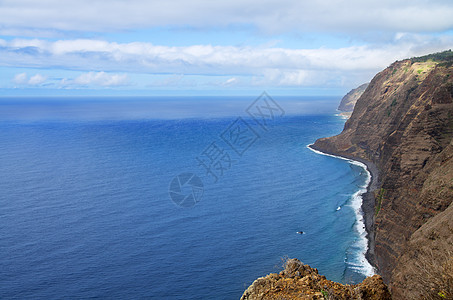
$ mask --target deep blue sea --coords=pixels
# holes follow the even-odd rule
[[[305,147],[319,138],[341,133],[345,120],[335,115],[339,97],[279,97],[267,98],[267,104],[257,97],[171,97],[137,98],[118,97],[114,98],[1,98],[0,106],[0,299],[75,299],[98,298],[121,299],[149,298],[160,299],[238,299],[246,288],[258,277],[280,271],[283,257],[295,257],[317,269],[329,279],[349,283],[359,282],[371,271],[362,257],[365,245],[360,221],[358,195],[369,176],[362,167],[337,158],[317,154]]]

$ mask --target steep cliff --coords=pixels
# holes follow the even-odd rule
[[[432,295],[439,297],[452,299],[452,265],[453,245],[452,241],[453,229],[453,210],[451,206],[453,195],[453,52],[446,52],[396,62],[375,76],[366,90],[358,100],[351,117],[346,123],[343,132],[336,136],[317,140],[313,147],[318,150],[341,155],[360,158],[372,162],[378,167],[380,177],[379,187],[374,194],[375,204],[374,227],[376,264],[385,281],[390,284],[394,298],[415,299]],[[426,278],[432,278],[432,284],[427,289]],[[444,281],[433,282],[437,276]],[[438,267],[435,274],[432,265]]]
[[[344,96],[340,102],[338,109],[339,110],[343,112],[352,112],[357,101],[366,89],[368,87],[369,83],[365,83],[354,89],[350,91]]]

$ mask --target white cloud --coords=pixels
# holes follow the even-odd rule
[[[217,1],[195,0],[190,1],[182,0],[151,1],[133,0],[126,1],[90,0],[69,1],[49,0],[41,1],[19,0],[3,0],[0,5],[0,26],[4,34],[13,31],[15,35],[21,30],[26,34],[50,34],[55,30],[86,31],[109,31],[166,26],[213,27],[233,25],[251,25],[265,32],[312,31],[331,31],[351,33],[374,31],[401,32],[442,32],[453,28],[453,5],[452,1],[436,0],[371,0],[367,1],[359,0],[342,1],[338,0],[310,1],[278,0],[221,0]]]
[[[278,85],[283,86],[306,86],[310,84],[317,84],[310,81],[309,72],[304,70],[281,70],[273,69],[266,72],[264,77],[268,80],[272,82],[277,82]],[[310,78],[317,78],[318,76],[314,77],[314,76]]]
[[[431,38],[426,36],[403,34],[399,34],[394,44],[378,46],[355,46],[339,48],[299,49],[276,48],[199,45],[183,47],[176,47],[160,46],[142,42],[126,43],[118,43],[95,40],[60,40],[53,42],[35,39],[17,39],[6,42],[0,50],[0,65],[5,66],[13,65],[17,67],[47,67],[52,66],[73,69],[95,69],[99,66],[118,70],[183,74],[187,73],[210,74],[226,74],[245,73],[254,74],[256,70],[273,68],[282,69],[313,69],[366,70],[380,68],[393,60],[410,56],[447,48],[453,46],[453,37],[445,37]]]
[[[36,74],[32,76],[31,75],[30,79],[26,73],[19,73],[14,76],[13,81],[15,84],[22,85],[32,85],[34,86],[43,84],[47,79],[47,77],[40,74]]]
[[[178,74],[168,78],[169,82],[156,82],[150,85],[176,85],[186,75],[217,75],[230,76],[232,81],[223,83],[229,85],[238,83],[232,79],[241,76],[250,76],[255,84],[277,86],[337,85],[342,86],[351,82],[359,84],[368,80],[378,71],[396,60],[453,48],[453,37],[449,36],[432,37],[425,35],[398,33],[391,43],[382,45],[351,46],[339,48],[295,49],[269,47],[196,45],[183,47],[169,47],[140,42],[128,43],[119,43],[85,39],[48,41],[39,39],[16,39],[4,42],[0,50],[0,67],[49,68],[87,72],[74,79],[64,81],[63,84],[81,85],[112,86],[129,85],[128,73],[153,74]],[[46,78],[38,74],[32,77],[23,79],[24,75],[18,74],[14,81],[37,85],[43,83]]]
[[[13,82],[17,84],[26,84],[28,80],[27,74],[25,73],[18,73],[20,74],[16,74],[13,79]]]
[[[385,48],[358,46],[335,49],[322,48],[318,49],[298,49],[220,46],[202,45],[183,47],[176,47],[156,46],[149,43],[131,43],[125,44],[111,43],[95,40],[80,40],[48,42],[37,40],[13,40],[4,49],[0,49],[0,66],[12,65],[25,67],[36,66],[42,67],[57,66],[72,69],[102,66],[109,67],[113,69],[130,70],[134,69],[144,71],[171,73],[232,74],[236,72],[243,73],[254,73],[256,69],[280,68],[298,69],[303,68],[347,69],[374,69],[388,63],[389,59],[411,54],[414,44],[402,45]],[[446,41],[453,44],[453,39]]]
[[[33,76],[28,80],[28,84],[31,85],[39,85],[43,83],[47,80],[47,77],[40,74],[37,74]]]
[[[153,73],[153,80],[147,79],[148,87],[165,86],[172,87],[197,85],[200,77],[216,86],[244,86],[248,84],[263,86],[350,86],[368,81],[375,73],[396,60],[453,48],[453,37],[448,30],[453,30],[453,2],[445,0],[349,0],[302,1],[286,0],[190,0],[145,1],[141,0],[90,0],[68,1],[46,0],[39,1],[23,0],[1,0],[0,5],[0,35],[13,36],[29,36],[34,38],[0,39],[0,67],[39,69],[52,70],[55,74],[59,70],[85,72],[79,76],[62,80],[49,79],[41,74],[29,75],[25,73],[17,74],[11,82],[20,85],[40,85],[52,83],[56,86],[75,87],[108,87],[130,85],[129,77],[134,78],[133,73],[140,77]],[[222,28],[228,32],[243,28],[249,33],[276,34],[292,32],[308,39],[304,34],[311,36],[321,33],[320,39],[333,44],[338,37],[348,46],[347,39],[367,41],[366,45],[336,48],[300,49],[279,48],[272,41],[260,46],[216,46],[204,44],[181,47],[163,46],[145,42],[120,43],[97,39],[72,39],[71,37],[99,36],[98,32],[139,31],[154,27],[167,30],[217,29]],[[289,35],[271,36],[269,40],[283,37],[283,43]],[[212,80],[205,77],[223,75]]]
[[[235,77],[233,77],[226,80],[226,81],[221,84],[224,86],[231,86],[235,85],[239,83],[239,79]]]
[[[105,87],[122,86],[129,84],[129,80],[127,74],[111,74],[101,71],[103,72],[90,72],[82,74],[72,80],[64,80],[64,84],[76,85],[87,86],[101,86]]]

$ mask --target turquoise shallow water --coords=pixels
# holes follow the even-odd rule
[[[237,299],[253,280],[270,272],[277,272],[283,256],[295,257],[317,268],[330,279],[345,282],[356,282],[363,279],[366,268],[361,260],[361,247],[353,196],[366,182],[366,174],[362,167],[331,157],[318,155],[305,147],[317,138],[341,132],[345,120],[334,116],[337,98],[274,98],[285,113],[269,120],[265,127],[251,119],[246,110],[255,99],[249,97],[201,99],[187,98],[164,99],[128,98],[104,99],[6,99],[0,100],[0,246],[2,253],[0,260],[0,298],[37,299],[85,298],[228,299]],[[178,174],[194,174],[202,184],[193,207],[180,207],[171,198],[172,182]],[[207,162],[217,154],[217,165],[211,165],[215,178],[199,161]],[[247,127],[249,135],[234,141],[232,136]],[[184,195],[191,194],[192,185],[182,191]]]

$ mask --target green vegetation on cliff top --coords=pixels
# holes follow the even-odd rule
[[[439,52],[419,57],[414,57],[410,59],[412,63],[419,62],[426,62],[431,60],[432,61],[448,63],[453,63],[453,54],[452,49],[441,52]]]

